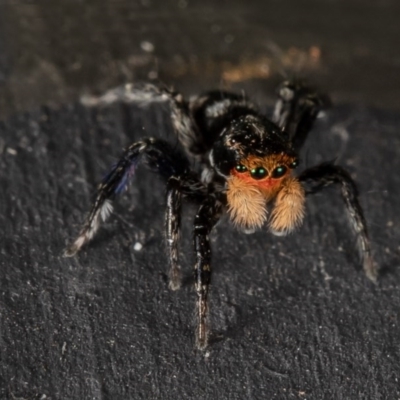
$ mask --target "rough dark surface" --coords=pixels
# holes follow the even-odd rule
[[[25,75],[18,72],[17,54],[34,59],[40,51],[34,37],[26,34],[40,19],[33,19],[25,32],[26,45],[17,47],[18,38],[2,35],[0,65],[11,105],[0,127],[0,399],[395,399],[400,398],[400,335],[399,331],[400,285],[399,255],[400,119],[398,112],[351,104],[330,109],[319,121],[302,154],[302,168],[335,158],[350,171],[358,183],[376,260],[382,271],[377,286],[368,281],[358,266],[354,237],[348,226],[338,191],[332,189],[308,199],[306,223],[292,236],[280,238],[261,231],[249,236],[236,232],[225,218],[212,232],[213,272],[211,295],[212,346],[205,354],[194,349],[194,293],[191,280],[193,262],[191,228],[195,210],[191,205],[184,208],[182,254],[186,285],[178,292],[168,290],[163,225],[165,201],[162,180],[140,168],[129,191],[116,202],[116,211],[89,246],[74,258],[61,258],[65,246],[77,234],[97,184],[127,144],[145,135],[168,136],[172,132],[167,110],[159,104],[146,109],[118,104],[101,109],[88,109],[66,97],[42,94],[44,76],[26,90],[6,86]],[[1,18],[14,15],[15,27],[23,21],[18,16],[40,11],[42,16],[51,14],[47,1],[22,5],[2,6]],[[270,104],[272,82],[266,77],[242,82],[251,97],[253,87],[263,108]],[[203,61],[207,51],[194,38],[202,36],[180,11],[179,33],[184,19],[190,37],[183,43]],[[187,94],[210,88],[200,78],[190,83],[186,74],[181,77],[171,75],[178,87],[180,79]],[[103,8],[103,44],[119,13],[111,6]],[[370,4],[362,9],[369,15],[395,15],[396,3],[384,2],[375,10]],[[339,90],[337,97],[345,99],[368,99],[369,91],[358,90],[357,73],[351,95]],[[81,94],[73,75],[55,86]],[[149,24],[149,32],[159,26],[159,40],[164,34],[166,49],[173,44],[165,33],[171,25]],[[348,28],[355,19],[368,32],[356,10],[341,21]],[[385,92],[376,89],[377,104],[388,104]],[[52,65],[64,78],[70,69],[61,63]],[[352,44],[348,34],[342,41],[345,56]],[[333,14],[333,2],[324,2],[327,8],[316,12]],[[79,12],[84,3],[72,1],[74,14]],[[161,11],[148,18],[169,20]],[[40,106],[59,99],[59,108]],[[2,25],[2,34],[11,28],[13,19]],[[137,45],[144,37],[131,35],[130,40]],[[299,45],[289,31],[286,42]],[[302,36],[311,44],[319,35]],[[325,29],[322,22],[313,29],[314,34]],[[272,36],[285,33],[272,25]],[[340,48],[340,35],[329,37]],[[270,15],[250,8],[250,15]],[[50,28],[44,37],[57,38]],[[129,24],[113,37],[116,42]],[[338,81],[348,75],[338,70]],[[205,10],[219,9],[210,2]],[[101,88],[100,74],[94,87]],[[295,2],[285,1],[289,11]],[[336,64],[325,63],[329,72]],[[85,44],[84,32],[77,33]],[[218,81],[218,73],[214,70],[213,80]],[[323,81],[320,68],[315,73]],[[65,12],[65,5],[54,18]],[[137,242],[144,247],[135,251]],[[56,22],[52,29],[59,34]]]
[[[347,226],[342,205],[334,190],[310,199],[304,226],[288,238],[278,238],[261,231],[253,235],[244,235],[234,230],[225,219],[211,235],[214,252],[211,318],[214,342],[206,354],[194,350],[194,292],[190,284],[192,271],[191,226],[194,210],[187,206],[184,221],[183,262],[188,284],[176,293],[167,288],[163,235],[164,188],[160,180],[146,170],[139,170],[130,191],[117,203],[115,215],[92,243],[73,260],[60,257],[64,246],[76,233],[87,210],[95,184],[127,143],[149,133],[167,134],[169,129],[167,114],[159,105],[146,110],[118,105],[101,110],[88,110],[77,104],[54,111],[41,109],[33,113],[17,116],[2,124],[3,154],[2,158],[1,241],[1,398],[110,399],[186,398],[195,399],[312,398],[342,399],[357,398],[385,399],[399,396],[399,316],[398,223],[399,205],[395,193],[400,184],[398,175],[382,172],[399,169],[399,118],[387,113],[351,108],[333,111],[320,121],[305,151],[305,163],[310,165],[339,154],[339,162],[349,167],[360,185],[361,199],[369,223],[376,260],[383,270],[379,285],[371,284],[357,266],[353,237]],[[142,251],[133,250],[137,241],[143,245]]]

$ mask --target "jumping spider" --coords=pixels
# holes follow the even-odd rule
[[[182,198],[198,203],[200,207],[194,220],[195,284],[197,295],[197,348],[206,348],[208,340],[208,294],[211,276],[211,255],[209,234],[225,210],[234,225],[243,231],[252,232],[266,224],[271,232],[278,235],[285,235],[291,232],[303,222],[306,195],[316,192],[332,184],[339,184],[350,222],[355,231],[362,264],[367,277],[376,281],[377,270],[371,256],[366,224],[358,199],[356,186],[348,172],[339,166],[327,162],[307,169],[297,176],[292,173],[299,163],[298,154],[323,104],[323,96],[300,81],[289,81],[282,84],[278,92],[279,97],[271,119],[266,118],[245,96],[222,91],[212,91],[187,101],[178,92],[149,85],[128,85],[109,91],[103,96],[89,99],[90,105],[105,105],[117,101],[146,103],[169,101],[172,122],[180,147],[157,138],[150,137],[131,144],[101,183],[91,210],[78,237],[65,251],[65,256],[73,256],[93,237],[100,225],[112,211],[111,200],[126,188],[137,167],[141,162],[164,177],[167,182],[166,236],[169,266],[170,289],[177,290],[181,284],[181,271],[178,259],[178,243],[180,232]]]

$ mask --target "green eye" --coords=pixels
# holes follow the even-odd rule
[[[285,166],[280,166],[276,168],[275,169],[272,173],[272,178],[279,178],[283,176],[286,173],[287,169]]]
[[[253,179],[257,179],[258,180],[264,178],[268,174],[267,170],[262,167],[259,167],[251,170],[251,175]]]
[[[237,171],[241,173],[246,172],[247,170],[247,169],[244,165],[240,164],[239,164],[235,166],[236,171]]]

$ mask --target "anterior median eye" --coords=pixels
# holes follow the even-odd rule
[[[247,171],[247,169],[244,165],[240,164],[238,164],[238,166],[237,164],[235,168],[236,170],[237,171],[242,173],[246,171]]]
[[[259,168],[255,168],[250,171],[251,173],[252,178],[258,180],[264,178],[268,174],[267,170],[262,167],[257,167]]]
[[[287,169],[285,166],[280,166],[276,168],[275,168],[272,173],[272,178],[279,178],[283,176],[286,173]]]

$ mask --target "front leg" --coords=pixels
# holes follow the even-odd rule
[[[195,218],[194,225],[194,246],[196,255],[195,276],[195,286],[197,294],[197,346],[199,349],[203,349],[207,346],[208,338],[208,328],[207,324],[208,310],[208,294],[211,275],[211,268],[210,264],[211,258],[211,253],[209,235],[213,227],[219,219],[223,208],[222,203],[216,196],[212,195],[205,200],[199,210]]]
[[[189,168],[189,163],[186,157],[177,149],[161,139],[152,138],[148,138],[134,143],[126,149],[119,161],[111,170],[99,186],[96,197],[88,216],[76,240],[65,250],[64,255],[68,257],[75,255],[82,247],[86,243],[91,240],[99,228],[101,221],[105,221],[112,211],[112,201],[114,197],[122,192],[126,189],[140,162],[144,162],[146,166],[168,179],[171,175],[180,175],[185,173]]]
[[[179,252],[178,248],[180,235],[182,197],[197,203],[203,202],[207,195],[208,191],[207,187],[200,182],[195,174],[190,173],[177,176],[171,176],[168,181],[167,186],[167,203],[165,219],[165,223],[167,247],[167,253],[169,264],[169,285],[170,289],[175,290],[179,289],[181,285],[181,268],[179,264]]]
[[[315,193],[332,184],[337,183],[341,185],[341,192],[348,214],[350,222],[357,235],[357,243],[363,268],[367,276],[370,280],[375,282],[378,274],[378,270],[371,255],[370,244],[366,223],[361,206],[358,199],[358,191],[355,183],[347,171],[340,167],[329,163],[323,163],[306,170],[299,176],[299,180],[305,184],[307,194]]]

